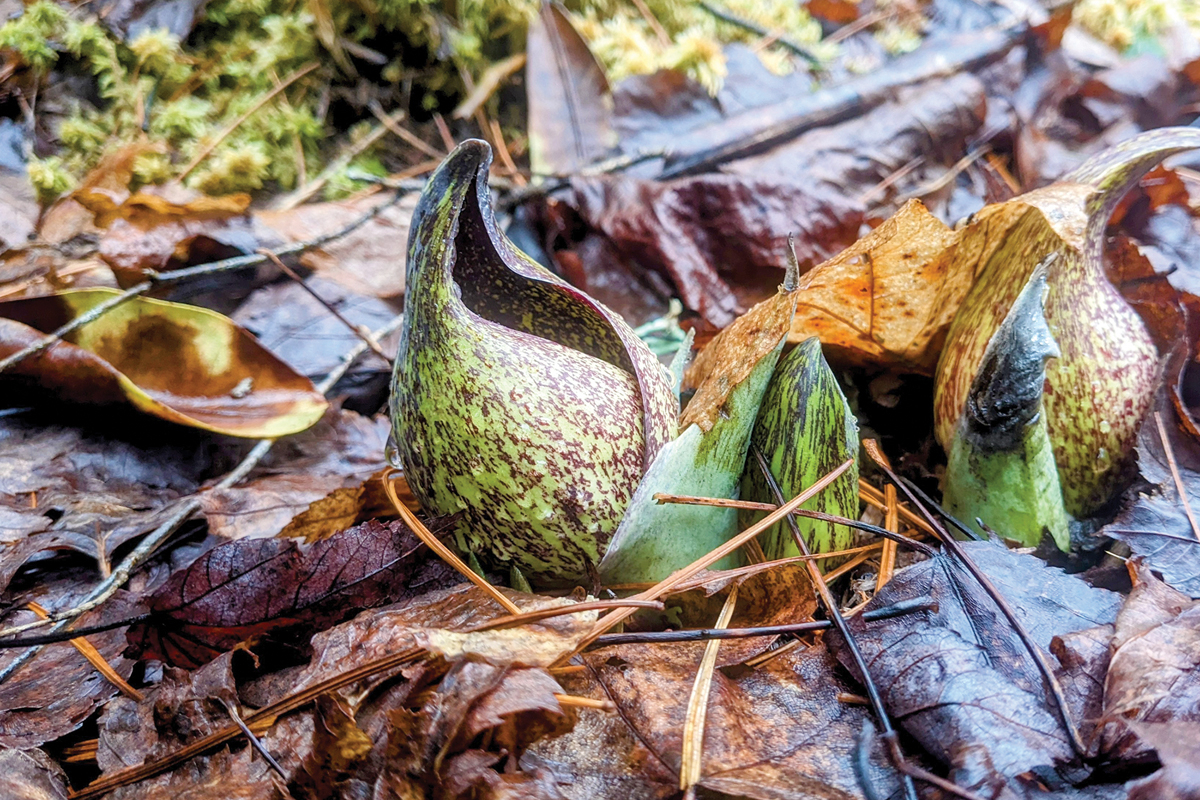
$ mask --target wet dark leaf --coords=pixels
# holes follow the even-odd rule
[[[1162,766],[1161,770],[1148,777],[1130,785],[1129,800],[1192,800],[1200,795],[1200,727],[1179,723],[1157,724],[1135,723],[1133,727],[1138,736],[1155,748]]]
[[[854,616],[850,624],[889,714],[930,753],[951,768],[951,778],[962,787],[987,793],[1001,791],[1009,781],[1035,770],[1050,774],[1074,759],[1056,708],[1051,705],[1036,666],[1003,615],[964,568],[943,554],[900,571],[865,608],[879,608],[902,600],[927,599],[937,603],[939,609],[871,623]],[[1017,612],[1036,645],[1048,651],[1052,638],[1114,621],[1120,600],[1119,595],[1092,587],[1028,555],[1017,554],[990,543],[964,543],[964,548]],[[843,664],[854,672],[853,663],[840,637],[831,634],[831,643]]]
[[[378,508],[380,516],[393,514],[385,504],[377,503],[382,488],[374,477],[386,466],[384,453],[389,427],[386,417],[371,419],[347,410],[331,411],[312,429],[278,443],[250,479],[234,487],[207,489],[199,497],[212,534],[230,539],[265,538],[281,534],[313,540],[351,526],[367,511]]]
[[[247,194],[209,197],[176,185],[144,189],[132,194],[122,189],[84,188],[74,193],[74,198],[95,215],[94,224],[104,230],[99,245],[99,255],[112,269],[121,285],[127,287],[144,280],[149,272],[167,270],[252,252],[260,245],[251,219],[245,215],[250,199]]]
[[[531,166],[534,174],[572,174],[609,154],[616,142],[611,119],[613,103],[603,69],[573,26],[565,10],[558,3],[542,3],[539,17],[530,27],[528,35],[526,77],[528,97],[528,130]]]
[[[742,310],[772,293],[783,278],[781,258],[789,232],[794,234],[802,270],[829,258],[857,240],[869,190],[918,155],[956,152],[982,122],[982,86],[969,75],[943,82],[932,82],[912,89],[895,105],[886,105],[852,121],[811,132],[764,155],[731,163],[724,172],[662,182],[613,177],[574,179],[570,203],[589,226],[602,233],[624,260],[658,272],[671,280],[683,302],[715,327],[724,327]]]
[[[409,225],[418,195],[412,194],[379,213],[347,235],[300,256],[300,263],[343,288],[351,295],[391,299],[404,296],[405,264]],[[254,218],[289,242],[303,242],[341,231],[387,200],[375,195],[335,202],[305,204],[286,211],[259,211]]]
[[[13,800],[68,800],[68,787],[61,768],[40,750],[6,749],[0,750],[0,795]]]
[[[1138,432],[1137,454],[1138,466],[1144,478],[1154,486],[1148,490],[1138,492],[1114,522],[1102,529],[1101,533],[1124,542],[1151,567],[1161,574],[1168,584],[1193,597],[1200,597],[1200,531],[1194,530],[1181,500],[1180,490],[1173,477],[1155,417],[1152,413]],[[1177,463],[1183,488],[1194,509],[1198,509],[1200,497],[1200,444],[1180,429],[1173,410],[1160,398],[1158,405],[1169,447]]]
[[[169,421],[234,436],[258,438],[280,436],[303,431],[318,420],[328,404],[307,379],[295,373],[245,331],[223,316],[203,308],[137,297],[103,315],[40,354],[22,360],[4,374],[7,392],[34,385],[60,399],[95,404],[127,403]],[[90,289],[0,303],[0,356],[10,355],[117,294],[116,290]]]
[[[292,634],[327,627],[362,609],[388,604],[454,582],[454,570],[434,557],[400,521],[384,524],[372,521],[307,546],[285,539],[239,540],[212,549],[187,568],[175,574],[146,600],[153,618],[130,629],[128,637],[133,652],[144,658],[157,658],[180,666],[196,666],[248,639],[287,630]]]
[[[84,723],[94,711],[117,694],[119,690],[110,683],[68,642],[51,644],[31,663],[23,667],[0,686],[0,747],[27,749],[58,738],[74,730]],[[122,677],[129,679],[134,662],[122,658],[123,628],[92,635],[88,640]],[[131,617],[141,610],[128,592],[122,592],[106,606],[83,616],[79,623],[86,626]],[[57,597],[37,593],[36,598],[49,612],[64,610],[83,598],[83,592],[74,591]],[[28,623],[39,618],[32,612],[24,608],[24,597],[18,610],[3,617],[3,626]],[[0,670],[23,654],[19,648],[0,651]]]
[[[0,589],[7,587],[15,572],[36,556],[71,550],[94,559],[108,556],[125,542],[153,528],[172,501],[195,490],[214,466],[205,440],[198,432],[161,423],[133,426],[122,414],[89,421],[97,424],[84,427],[57,426],[49,415],[18,415],[0,420]],[[114,425],[122,428],[124,436],[116,437],[105,429]]]
[[[319,380],[340,364],[344,354],[361,342],[361,338],[335,317],[303,287],[291,281],[260,288],[250,295],[232,316],[233,320],[251,332],[272,352],[300,373],[314,380]],[[353,324],[373,330],[381,327],[396,315],[396,310],[389,304],[368,295],[357,294],[320,274],[306,279],[306,285]],[[387,374],[391,367],[372,353],[363,357],[352,371],[361,380],[369,373]],[[395,345],[384,343],[385,351],[394,357]]]
[[[1158,580],[1143,566],[1138,571],[1136,584],[1118,616],[1111,646],[1112,655],[1105,686],[1100,748],[1103,755],[1128,760],[1147,756],[1148,747],[1138,739],[1136,729],[1130,730],[1130,723],[1159,723],[1186,724],[1200,730],[1200,604]]]
[[[734,796],[773,799],[800,796],[827,797],[859,796],[860,791],[850,758],[868,711],[861,706],[841,702],[837,695],[848,688],[836,671],[836,663],[823,646],[786,652],[754,670],[714,671],[706,721],[701,787]],[[618,706],[620,716],[609,725],[628,726],[645,749],[634,748],[635,758],[652,761],[632,776],[615,763],[599,775],[592,773],[586,780],[600,792],[593,797],[617,799],[626,796],[615,792],[632,786],[640,797],[658,796],[660,776],[679,774],[685,714],[704,644],[678,645],[628,645],[592,651],[585,658],[591,675]],[[574,733],[535,753],[548,752],[569,775],[571,749],[595,744],[599,733],[593,728],[574,741]],[[879,749],[871,757],[870,776],[881,796],[888,796],[897,783]],[[594,767],[594,759],[583,753],[579,762]],[[606,733],[605,738],[622,739],[621,733]]]

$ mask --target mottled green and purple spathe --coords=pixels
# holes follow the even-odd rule
[[[637,484],[660,448],[676,434],[677,405],[666,370],[617,315],[535,263],[511,244],[497,228],[486,183],[492,152],[487,144],[473,139],[460,145],[433,174],[414,213],[408,251],[406,316],[395,366],[390,406],[396,450],[412,491],[427,511],[437,515],[459,514],[454,531],[458,547],[491,565],[515,565],[536,584],[571,583],[592,576]]]

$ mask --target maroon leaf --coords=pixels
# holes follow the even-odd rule
[[[175,574],[146,600],[152,618],[131,628],[128,635],[131,653],[186,667],[201,665],[246,639],[289,629],[321,629],[346,619],[359,610],[412,598],[426,591],[456,582],[456,573],[427,550],[403,523],[370,521],[308,546],[282,539],[240,540],[212,549],[187,568]]]

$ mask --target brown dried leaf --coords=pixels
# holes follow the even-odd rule
[[[314,800],[328,800],[340,796],[345,782],[372,750],[373,742],[357,725],[352,710],[344,700],[333,695],[323,695],[317,699],[312,749],[305,758],[290,788],[296,795]]]
[[[928,212],[920,202],[912,199],[887,221],[841,253],[802,276],[789,341],[795,343],[814,335],[820,338],[828,358],[858,365],[932,374],[946,333],[959,304],[975,279],[971,265],[940,258],[958,236]]]
[[[17,672],[0,686],[0,747],[27,749],[58,738],[76,729],[86,721],[98,707],[118,694],[118,689],[110,683],[68,641],[47,646],[34,662]],[[124,642],[123,628],[92,635],[87,639],[123,678],[128,679],[135,663],[121,656]],[[104,607],[81,617],[79,624],[84,626],[123,619],[137,614],[141,610],[128,593],[122,591]],[[65,610],[82,598],[82,590],[53,598],[39,596],[39,602],[52,611]],[[3,617],[3,627],[27,623],[39,618],[22,605],[20,609]],[[21,649],[0,650],[0,668],[5,667],[23,654]]]
[[[834,659],[822,646],[784,653],[755,669],[737,673],[718,670],[713,673],[704,742],[702,787],[730,795],[759,798],[859,796],[861,790],[852,765],[854,748],[868,710],[839,701],[838,694],[850,690],[840,677]],[[679,774],[685,711],[704,644],[628,645],[592,651],[585,656],[585,663],[621,712],[610,724],[628,726],[654,759],[645,775]],[[593,773],[587,785],[610,791],[634,785],[642,796],[657,796],[653,778],[626,774],[616,765],[598,781]],[[878,746],[870,758],[869,774],[880,796],[888,796],[897,782]],[[555,755],[565,774],[571,775],[572,744],[595,743],[595,730],[576,743],[572,733],[556,744]],[[628,795],[600,793],[595,798],[620,798]],[[581,753],[578,760],[586,766],[595,760]]]
[[[398,298],[404,295],[405,267],[409,226],[418,195],[413,193],[377,215],[347,235],[301,256],[300,263],[355,294],[384,299]],[[387,200],[376,194],[342,201],[301,205],[287,211],[256,211],[255,219],[291,243],[307,241],[342,230]]]
[[[1200,604],[1156,579],[1147,567],[1143,565],[1137,569],[1137,582],[1117,618],[1112,644],[1112,656],[1105,687],[1100,752],[1108,757],[1131,759],[1145,754],[1147,747],[1130,728],[1130,723],[1185,723],[1194,726],[1200,724]]]
[[[4,748],[0,750],[0,795],[9,800],[68,800],[68,788],[65,776],[60,767],[40,750],[20,750]]]
[[[6,587],[15,573],[35,555],[61,551],[76,552],[95,559],[154,527],[172,501],[196,490],[212,468],[210,446],[193,431],[161,423],[130,425],[127,418],[112,414],[101,421],[105,429],[120,428],[121,437],[89,427],[62,427],[45,418],[21,415],[0,419],[0,590]]]
[[[374,516],[394,516],[386,503],[375,504],[382,488],[374,478],[386,467],[384,451],[391,424],[385,416],[369,418],[347,410],[330,410],[319,423],[303,433],[279,442],[250,479],[234,487],[206,489],[199,497],[212,533],[229,539],[264,538],[280,535],[312,541],[370,518],[366,511],[379,510]],[[349,520],[350,510],[357,505],[361,514]]]
[[[131,195],[126,189],[84,188],[75,193],[74,198],[95,215],[95,225],[104,230],[99,245],[99,255],[111,267],[121,286],[127,287],[144,280],[149,272],[166,270],[251,252],[260,244],[245,213],[251,199],[245,194],[210,197],[178,185],[142,189]]]

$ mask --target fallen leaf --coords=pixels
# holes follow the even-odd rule
[[[314,380],[319,380],[340,364],[344,355],[363,340],[333,315],[305,287],[320,296],[352,324],[374,330],[391,321],[398,313],[391,305],[367,295],[355,294],[336,282],[319,275],[308,278],[303,287],[292,281],[266,286],[254,291],[231,316],[234,321],[254,334],[264,346],[298,372]],[[390,377],[390,365],[373,354],[365,355],[349,374],[357,381],[362,382],[378,374]],[[382,344],[389,355],[395,356],[395,343]]]
[[[1155,748],[1162,767],[1158,772],[1130,784],[1129,800],[1192,800],[1200,795],[1200,730],[1197,726],[1179,723],[1149,724],[1135,722],[1132,726],[1139,737]]]
[[[346,782],[362,761],[372,751],[373,742],[358,726],[352,710],[344,700],[332,695],[323,695],[316,700],[313,744],[290,787],[294,794],[315,800],[328,800],[340,796]]]
[[[565,9],[556,2],[542,3],[538,18],[530,25],[527,41],[526,81],[528,102],[528,130],[531,170],[538,175],[570,175],[608,155],[617,143],[611,120],[613,102],[604,70],[572,24]]]
[[[155,421],[147,425],[132,414],[80,419],[78,427],[62,426],[53,410],[49,414],[15,415],[0,420],[0,590],[6,587],[20,568],[35,557],[68,551],[93,559],[110,558],[113,551],[132,539],[154,528],[170,510],[175,499],[193,493],[215,468],[210,443],[200,432]]]
[[[177,750],[232,723],[225,703],[238,703],[230,656],[226,656],[193,673],[166,668],[162,679],[141,704],[124,697],[112,701],[101,715],[97,761],[104,774],[135,766]],[[270,766],[248,746],[235,751],[228,747],[187,760],[173,771],[118,788],[107,796],[123,800],[148,800],[171,796],[183,800],[260,800],[277,798]]]
[[[291,635],[327,627],[360,610],[403,600],[454,581],[455,571],[428,551],[401,521],[384,524],[372,521],[306,546],[289,539],[240,540],[221,545],[205,553],[190,566],[174,575],[145,600],[152,617],[130,628],[128,636],[132,654],[186,667],[198,666],[242,642],[268,634]]]
[[[738,589],[736,606],[728,627],[739,628],[791,624],[811,619],[817,607],[816,593],[803,563],[792,563],[756,570],[753,565],[739,569],[703,571],[663,599],[672,625],[681,629],[709,627],[718,616],[726,600],[730,587],[736,585]],[[742,663],[767,650],[777,636],[763,636],[723,641],[718,651],[716,666],[724,667]],[[648,614],[642,614],[636,619],[645,619]]]
[[[207,309],[145,298],[133,298],[76,331],[43,352],[17,363],[4,374],[10,387],[17,378],[33,383],[60,399],[97,404],[129,403],[141,410],[176,423],[235,436],[251,438],[278,437],[302,431],[317,421],[328,405],[308,380],[298,375],[227,318]],[[0,303],[0,356],[9,355],[39,340],[43,335],[119,294],[114,290],[90,289]]]
[[[1148,746],[1140,741],[1129,723],[1183,723],[1200,727],[1200,604],[1156,579],[1143,565],[1137,571],[1137,582],[1117,617],[1111,646],[1112,654],[1105,685],[1100,747],[1101,754],[1116,759],[1132,760],[1145,755]]]
[[[928,212],[918,200],[911,200],[885,222],[841,253],[802,275],[789,340],[796,343],[810,336],[818,336],[832,360],[874,368],[890,368],[931,375],[953,316],[974,280],[974,271],[966,264],[940,258],[958,236]]]
[[[1035,770],[1069,776],[1074,753],[1034,663],[1007,620],[966,569],[945,554],[900,570],[867,605],[866,609],[882,608],[900,601],[920,599],[936,603],[938,609],[867,623],[857,614],[849,624],[889,714],[933,756],[951,768],[950,779],[967,790],[995,794],[1019,777]],[[1114,621],[1120,596],[1090,586],[1036,559],[987,542],[967,542],[962,547],[1015,609],[1037,647],[1049,649],[1052,638]],[[841,662],[854,674],[857,670],[840,635],[830,634],[831,645]]]
[[[122,287],[131,286],[145,279],[148,274],[252,252],[260,246],[246,211],[251,198],[244,194],[215,198],[175,185],[150,187],[131,194],[123,188],[118,190],[88,187],[75,191],[74,198],[94,214],[94,224],[104,231],[99,242],[99,255],[112,269]]]
[[[386,417],[368,418],[347,410],[330,410],[323,419],[309,430],[279,442],[246,481],[231,487],[213,487],[198,494],[211,533],[228,539],[265,538],[280,535],[312,541],[351,526],[370,509],[380,509],[380,516],[393,514],[387,503],[378,501],[382,487],[375,478],[387,465],[384,453],[390,426]]]
[[[737,672],[714,671],[704,738],[702,787],[728,795],[753,798],[816,797],[856,797],[862,794],[851,755],[869,712],[861,706],[840,702],[837,694],[850,690],[838,674],[835,660],[822,646],[787,652],[754,669]],[[619,716],[610,720],[609,726],[627,726],[648,752],[640,781],[605,779],[598,788],[612,790],[642,783],[644,796],[653,796],[653,777],[665,773],[678,781],[686,709],[704,644],[626,645],[591,651],[584,658],[591,675],[619,708]],[[870,757],[869,776],[880,796],[889,796],[898,783],[877,743]],[[571,775],[572,746],[595,746],[596,731],[585,731],[587,738],[575,743],[571,733],[554,745],[563,771]],[[625,794],[595,794],[599,798],[621,798]],[[581,754],[580,761],[588,765],[593,759]],[[609,774],[624,771],[617,765],[612,765]]]
[[[866,213],[863,195],[916,157],[953,151],[982,124],[983,90],[977,78],[965,75],[945,81],[930,81],[904,91],[895,104],[885,104],[853,120],[809,132],[765,154],[727,164],[721,174],[708,174],[659,182],[612,176],[573,179],[568,201],[587,225],[603,234],[623,259],[669,277],[683,302],[713,327],[726,327],[741,310],[768,296],[782,278],[778,256],[789,234],[796,233],[796,248],[802,270],[824,261],[855,242]],[[680,104],[687,109],[704,104],[685,90]],[[928,305],[940,308],[932,294]],[[792,341],[818,333],[810,330]],[[678,145],[677,132],[669,144]]]
[[[1152,414],[1137,433],[1137,467],[1152,487],[1136,493],[1113,522],[1101,529],[1100,534],[1125,542],[1135,554],[1145,559],[1146,563],[1160,573],[1169,585],[1193,597],[1200,597],[1200,532],[1194,529],[1184,504],[1184,494],[1194,513],[1200,510],[1200,443],[1180,430],[1170,403],[1160,396],[1156,403],[1162,418],[1171,454],[1176,460],[1182,486],[1175,482],[1156,420]]]
[[[23,750],[5,748],[0,750],[0,795],[13,800],[68,800],[68,786],[61,768],[43,752],[35,749]]]
[[[82,726],[95,711],[120,691],[105,679],[69,641],[50,645],[33,661],[0,685],[0,747],[28,749],[63,736]],[[126,680],[130,677],[135,663],[122,657],[123,628],[91,635],[88,640],[108,663]],[[79,624],[85,626],[126,619],[142,610],[129,592],[121,592],[105,606],[82,616]],[[86,591],[85,584],[80,583],[63,593],[61,581],[29,595],[51,612],[65,610],[81,600]],[[3,627],[27,623],[39,618],[24,607],[25,598],[21,598],[17,609],[4,616]],[[19,648],[0,651],[0,669],[5,668],[25,652]]]

